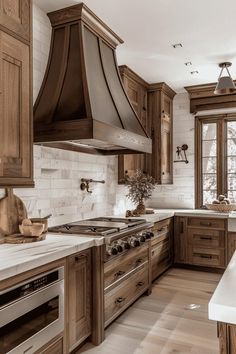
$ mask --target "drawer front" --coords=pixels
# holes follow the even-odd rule
[[[112,321],[120,314],[134,301],[148,288],[148,261],[146,263],[142,265],[139,271],[135,272],[131,276],[116,287],[109,291],[105,295],[105,327]]]
[[[170,251],[169,242],[164,242],[153,248],[151,253],[152,275],[152,281],[166,269],[170,266],[171,262],[171,256]]]
[[[225,228],[225,220],[223,219],[202,218],[194,218],[188,217],[187,225],[191,227],[210,228],[215,229],[219,229],[224,230]]]
[[[154,260],[156,261],[160,260],[161,257],[167,253],[168,253],[169,256],[170,251],[169,240],[168,238],[167,240],[158,244],[154,247],[152,248],[151,255],[152,263]]]
[[[225,253],[223,249],[211,249],[194,247],[190,255],[190,263],[194,265],[197,265],[209,267],[215,267],[224,268],[225,266]]]
[[[155,236],[156,237],[152,238],[151,242],[152,248],[157,245],[164,242],[170,242],[170,234],[167,230],[167,232],[163,231],[165,232],[161,231],[163,232],[158,232],[158,237],[154,232]]]
[[[154,224],[153,228],[151,229],[155,232],[167,230],[165,231],[169,231],[171,227],[171,221],[172,219],[168,218],[170,219],[166,219],[158,222]]]
[[[104,279],[104,285],[105,289],[110,286],[117,282],[122,280],[122,278],[126,276],[129,272],[137,268],[148,260],[148,245],[147,243],[138,248],[136,248],[131,251],[127,252],[127,254],[122,254],[118,257],[110,262],[105,263],[104,270],[105,274]]]
[[[192,245],[194,248],[194,246],[199,247],[203,247],[224,248],[225,246],[225,235],[224,231],[213,230],[209,229],[196,229],[198,228],[189,230],[189,241]]]

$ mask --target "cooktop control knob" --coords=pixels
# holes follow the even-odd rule
[[[131,242],[131,246],[133,247],[137,247],[140,246],[140,242],[137,238],[133,237],[135,238],[132,238]]]
[[[129,248],[130,250],[131,246],[129,242],[127,241],[125,241],[124,244],[124,248],[128,250]]]
[[[107,252],[109,255],[117,255],[118,254],[118,250],[117,247],[114,246],[110,247],[112,246],[108,247]]]
[[[146,239],[145,235],[141,235],[139,238],[140,243],[141,242],[145,242],[146,240]]]
[[[154,233],[150,231],[146,231],[144,234],[145,238],[148,239],[152,239],[150,238],[154,237]]]
[[[118,244],[116,247],[119,253],[120,251],[120,254],[123,250],[123,248],[121,244]]]

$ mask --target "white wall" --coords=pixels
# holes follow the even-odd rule
[[[157,186],[153,195],[152,200],[148,203],[150,207],[167,208],[194,208],[194,131],[194,116],[189,113],[189,101],[187,92],[175,95],[173,109],[174,110],[173,133],[173,156],[175,160],[176,147],[180,145],[187,144],[189,148],[186,153],[189,161],[189,164],[181,163],[174,163],[173,168],[173,185],[161,185]]]
[[[35,188],[15,189],[15,193],[24,200],[30,217],[52,213],[53,217],[49,220],[51,225],[102,215],[120,214],[133,207],[125,196],[127,192],[125,188],[117,185],[117,157],[106,157],[72,152],[56,149],[34,146],[34,172]],[[185,143],[189,144],[188,157],[190,161],[189,165],[181,164],[174,164],[174,185],[168,186],[157,186],[149,205],[154,207],[167,208],[174,207],[181,208],[194,207],[194,180],[193,173],[194,169],[193,154],[193,118],[189,113],[189,102],[186,94],[178,94],[174,101],[174,151],[176,146]],[[51,26],[47,16],[39,7],[33,5],[33,92],[35,101],[43,79],[47,62],[50,44]],[[92,185],[93,191],[91,195],[80,190],[80,181],[81,177],[106,180],[105,185],[97,184]]]

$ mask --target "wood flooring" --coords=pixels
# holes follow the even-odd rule
[[[218,274],[172,268],[156,281],[153,287],[153,293],[149,296],[143,296],[112,324],[107,328],[105,341],[99,346],[95,347],[89,343],[85,344],[77,353],[92,354],[219,354],[216,323],[207,319],[208,303],[212,294],[218,283],[221,276]]]

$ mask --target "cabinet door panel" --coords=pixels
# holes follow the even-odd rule
[[[68,297],[69,295],[68,304],[69,330],[69,348],[74,349],[78,345],[91,334],[91,265],[91,250],[89,249],[78,254],[70,256],[68,262]]]
[[[32,135],[30,97],[30,59],[29,46],[0,31],[0,111],[1,115],[0,144],[0,185],[15,185],[32,184]]]
[[[10,31],[28,41],[29,41],[30,37],[30,22],[31,0],[0,0],[0,26]]]

